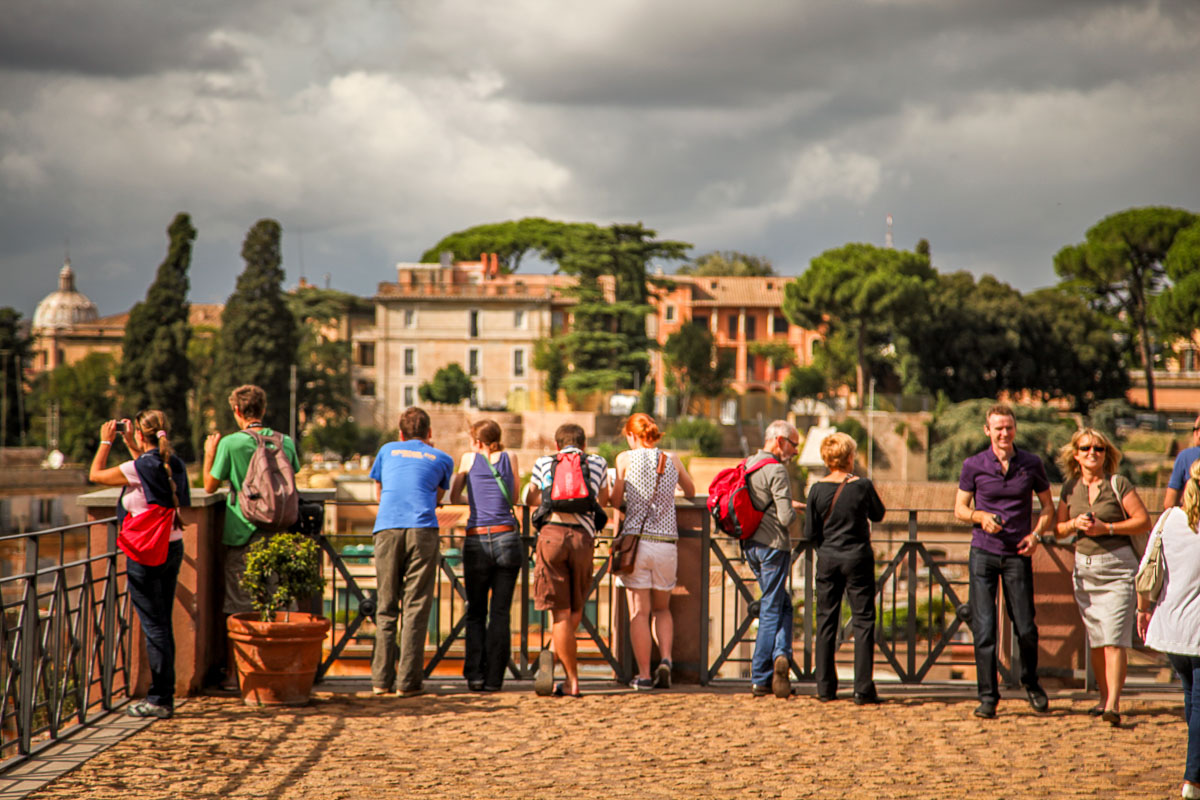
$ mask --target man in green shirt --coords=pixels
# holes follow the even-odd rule
[[[224,523],[223,542],[226,546],[224,614],[254,611],[250,599],[241,588],[241,579],[245,569],[245,555],[250,545],[265,535],[243,516],[237,500],[248,466],[257,446],[254,436],[232,434],[223,438],[219,432],[206,437],[204,448],[204,489],[210,493],[215,492],[226,479],[230,482],[231,490],[228,495]],[[266,393],[256,385],[244,385],[234,390],[228,399],[240,431],[252,429],[269,436],[275,432],[261,424],[266,408]],[[283,434],[283,449],[295,472],[299,470],[299,463],[293,441]]]

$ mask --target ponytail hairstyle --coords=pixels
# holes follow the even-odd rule
[[[174,452],[169,437],[170,427],[165,413],[159,410],[142,410],[135,416],[134,423],[136,429],[140,432],[147,443],[156,443],[171,489],[172,498],[177,512],[179,508],[179,499],[169,461]]]
[[[504,449],[501,440],[502,434],[500,426],[492,419],[482,419],[470,425],[470,434],[473,439],[486,446],[490,454]]]
[[[1195,530],[1200,520],[1200,458],[1192,463],[1189,473],[1189,479],[1186,483],[1183,492],[1182,505],[1190,526]]]
[[[653,445],[662,438],[662,434],[652,417],[647,414],[638,412],[630,416],[623,427],[623,434],[632,436],[648,445]]]

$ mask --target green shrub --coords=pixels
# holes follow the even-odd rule
[[[723,437],[720,426],[710,420],[693,418],[680,420],[671,425],[665,432],[665,438],[678,440],[682,439],[694,441],[696,449],[701,456],[708,457],[714,457],[720,454]]]
[[[917,604],[916,636],[926,638],[941,635],[955,615],[953,607],[943,598],[934,598],[931,602]],[[878,616],[877,623],[878,634],[881,639],[888,640],[902,639],[907,636],[909,612],[909,607],[895,607],[894,612],[890,609]]]
[[[250,547],[246,555],[246,568],[241,584],[244,591],[250,596],[253,606],[263,621],[274,621],[277,611],[287,608],[294,600],[313,596],[323,591],[325,582],[320,566],[320,549],[313,539],[298,533],[279,533],[259,540]]]

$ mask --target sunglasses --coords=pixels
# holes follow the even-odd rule
[[[799,440],[792,440],[787,437],[777,437],[789,443],[794,449],[798,449],[799,444]]]
[[[1106,451],[1106,447],[1102,445],[1086,445],[1077,447],[1077,452],[1087,452],[1091,451],[1099,453],[1103,453]]]

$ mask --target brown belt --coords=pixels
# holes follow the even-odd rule
[[[516,530],[516,526],[510,524],[498,525],[466,528],[465,535],[485,535],[495,533],[499,533],[508,532]]]

